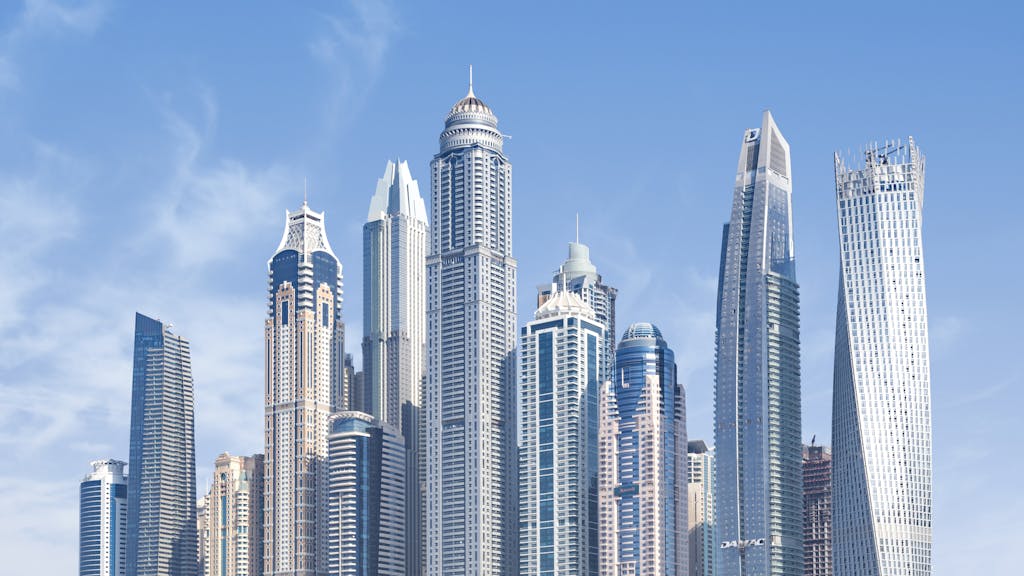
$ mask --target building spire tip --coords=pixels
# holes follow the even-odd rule
[[[469,66],[469,84],[468,97],[475,97],[473,90],[473,67],[471,63]]]

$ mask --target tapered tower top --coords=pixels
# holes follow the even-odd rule
[[[407,162],[400,161],[396,163],[389,160],[386,165],[384,176],[378,180],[377,188],[371,201],[368,216],[368,222],[380,220],[386,216],[399,214],[408,216],[426,223],[427,217],[424,201],[420,193],[417,181],[412,178]]]

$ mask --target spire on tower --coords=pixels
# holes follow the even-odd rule
[[[473,68],[471,63],[469,66],[469,84],[468,97],[475,97],[473,90]]]

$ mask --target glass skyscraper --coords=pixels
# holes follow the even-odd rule
[[[737,170],[730,221],[724,226],[719,284],[716,342],[715,435],[716,466],[716,514],[720,543],[717,570],[723,576],[799,576],[803,573],[802,522],[799,292],[796,280],[791,198],[792,182],[789,147],[768,111],[764,113],[761,129],[746,129]]]
[[[687,454],[685,391],[677,381],[674,355],[656,326],[648,323],[635,323],[626,330],[617,349],[614,380],[603,384],[600,401],[599,464],[600,570],[601,576],[686,576],[688,571]]]
[[[512,201],[511,166],[503,151],[503,138],[492,110],[472,93],[472,82],[467,96],[456,103],[448,113],[440,140],[440,150],[431,163],[431,246],[427,261],[427,381],[425,402],[427,478],[426,507],[426,575],[508,576],[517,572],[517,474],[515,358],[516,336],[516,262],[512,255]]]
[[[126,576],[127,518],[127,478],[124,472],[125,462],[116,460],[103,460],[91,462],[93,470],[80,483],[80,514],[79,531],[80,537],[79,576]]]
[[[189,343],[186,339],[171,332],[170,325],[136,313],[129,459],[128,500],[127,576],[193,576],[197,575],[196,488],[194,436],[194,402]]]
[[[422,534],[421,424],[422,389],[426,364],[426,253],[428,228],[426,208],[416,180],[412,179],[407,162],[388,162],[370,204],[368,220],[363,229],[363,267],[363,385],[369,393],[369,403],[361,409],[398,428],[406,443],[406,556],[409,576],[421,576]]]
[[[286,225],[280,245],[269,262],[269,303],[265,331],[265,464],[264,573],[276,576],[322,576],[327,574],[327,451],[328,418],[345,395],[343,388],[342,268],[327,239],[323,213],[314,212],[304,203],[300,209],[286,214]]]
[[[929,350],[922,231],[925,160],[913,140],[868,146],[863,159],[843,160],[836,154],[835,166],[841,269],[836,331],[833,402],[833,553],[836,576],[925,576],[931,574],[932,509],[932,460]]]
[[[568,257],[555,274],[550,285],[539,287],[538,306],[542,305],[556,290],[567,290],[575,293],[593,309],[596,321],[605,328],[607,336],[601,356],[601,382],[611,379],[615,355],[615,307],[617,292],[615,288],[605,284],[595,265],[590,260],[589,247],[578,242],[578,237],[576,242],[569,243]]]
[[[329,543],[328,550],[329,572],[332,576],[404,576],[407,572],[406,562],[405,443],[398,428],[362,412],[344,411],[332,416],[329,425]]]
[[[521,331],[520,368],[519,573],[523,576],[596,576],[598,572],[598,405],[599,381],[606,334],[604,326],[596,321],[593,310],[576,293],[555,290],[538,308],[532,321]]]

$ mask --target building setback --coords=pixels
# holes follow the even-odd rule
[[[835,159],[836,197],[839,229],[840,271],[835,350],[832,431],[833,451],[833,545],[835,575],[924,576],[931,575],[932,533],[932,466],[929,346],[922,235],[925,159],[911,137],[906,144],[897,141],[866,147],[863,161]]]
[[[715,559],[718,547],[718,541],[715,525],[714,489],[715,483],[714,453],[703,440],[690,440],[688,444],[688,479],[689,575],[694,576],[716,576]]]
[[[314,212],[304,203],[300,209],[286,214],[286,226],[279,246],[269,263],[269,303],[265,331],[265,462],[264,573],[276,576],[325,576],[327,572],[327,419],[346,395],[343,384],[342,268],[327,239],[323,213]]]
[[[831,451],[826,447],[814,445],[812,440],[812,445],[803,447],[804,518],[804,576],[832,576],[832,464]]]
[[[595,318],[593,310],[575,293],[555,290],[537,310],[534,319],[521,330],[520,369],[519,573],[523,576],[586,575],[596,576],[598,572],[598,404],[599,382],[606,329]]]
[[[196,492],[194,434],[194,403],[189,344],[187,340],[172,333],[169,324],[136,313],[133,367],[131,430],[129,455],[128,504],[127,576],[197,576]]]
[[[127,543],[127,477],[124,472],[125,462],[111,459],[91,462],[92,470],[80,483],[80,516],[79,529],[80,537],[79,576],[125,576],[127,567],[126,551]]]
[[[657,327],[648,323],[635,323],[627,329],[617,349],[615,379],[603,385],[600,401],[599,464],[600,572],[601,576],[685,576],[688,571],[688,547],[685,390],[677,383],[674,356]]]
[[[405,501],[405,443],[398,428],[362,412],[346,411],[332,415],[329,425],[329,540],[328,553],[329,573],[333,576],[402,576],[406,574]]]
[[[407,570],[408,576],[420,576],[422,572],[422,493],[424,489],[422,481],[421,411],[426,349],[426,254],[428,229],[426,208],[416,180],[412,179],[407,162],[388,162],[370,204],[368,218],[363,228],[363,323],[363,386],[369,393],[365,409],[375,417],[398,428],[406,443],[406,520],[405,531]]]
[[[764,112],[761,128],[745,130],[735,183],[731,216],[723,231],[716,336],[715,439],[716,459],[716,518],[720,542],[717,569],[722,576],[800,576],[803,572],[801,484],[801,403],[800,378],[799,290],[796,280],[791,198],[792,182],[789,147],[768,111]]]
[[[216,458],[213,477],[205,504],[205,545],[206,549],[205,576],[253,576],[262,575],[263,565],[263,510],[264,459],[262,454],[251,456],[233,456],[225,453]]]
[[[426,574],[432,575],[508,576],[517,573],[517,474],[515,358],[516,334],[516,262],[512,255],[512,196],[511,166],[503,151],[503,138],[492,110],[473,94],[471,81],[469,93],[451,108],[440,136],[440,150],[431,163],[431,244],[427,262],[427,381],[425,402],[427,479],[426,504]]]

